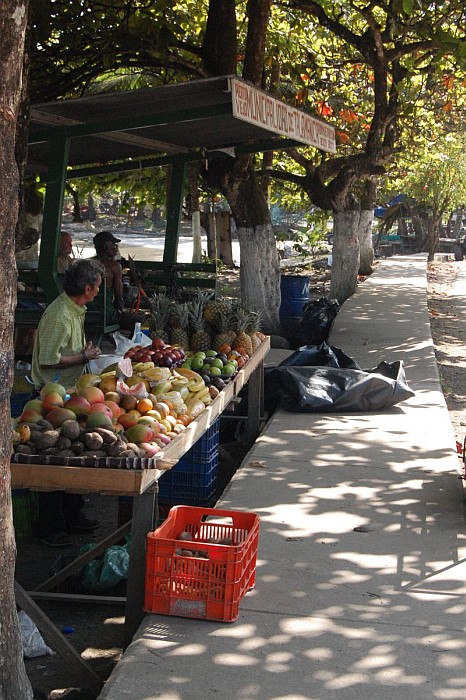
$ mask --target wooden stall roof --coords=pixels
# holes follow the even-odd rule
[[[28,161],[28,171],[37,173],[46,171],[49,160],[52,138],[60,134],[71,137],[68,166],[100,165],[164,154],[170,156],[235,148],[249,144],[257,151],[302,144],[315,145],[323,150],[335,151],[334,132],[332,127],[233,76],[223,76],[212,78],[151,88],[36,104],[31,106]]]

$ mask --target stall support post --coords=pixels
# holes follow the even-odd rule
[[[124,639],[123,645],[125,649],[130,644],[135,633],[144,616],[145,568],[146,560],[146,539],[148,532],[153,531],[157,516],[157,496],[158,486],[157,482],[149,492],[134,496],[129,561],[129,569],[127,586]]]
[[[50,148],[50,159],[46,179],[46,188],[43,217],[38,273],[40,283],[49,302],[53,301],[62,291],[61,284],[58,277],[57,268],[62,210],[70,146],[70,138],[62,131],[50,138],[49,144]]]
[[[171,167],[168,190],[167,203],[167,218],[165,244],[163,258],[163,262],[169,264],[175,264],[177,261],[177,253],[179,237],[179,227],[180,223],[183,198],[185,189],[186,167],[186,161],[180,159],[174,161]]]
[[[264,383],[263,362],[261,362],[251,375],[248,384],[248,409],[247,436],[248,444],[253,444],[259,435],[261,428],[261,422],[264,411]]]

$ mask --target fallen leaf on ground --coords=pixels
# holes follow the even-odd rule
[[[267,464],[263,461],[256,460],[258,461],[254,461],[250,462],[248,466],[258,468],[268,468]]]

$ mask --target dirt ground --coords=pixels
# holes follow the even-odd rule
[[[464,337],[466,333],[466,303],[463,309],[451,295],[451,286],[463,262],[437,262],[430,266],[428,273],[428,303],[432,332],[443,389],[457,441],[462,443],[466,430],[466,355],[464,351]],[[124,609],[121,605],[97,605],[41,602],[41,607],[60,630],[72,627],[69,639],[96,673],[105,681],[121,656],[123,635]],[[39,545],[30,540],[18,541],[17,579],[26,590],[31,590],[59,567],[61,557],[71,557],[77,554],[82,545],[98,541],[115,529],[119,519],[127,515],[127,506],[118,502],[118,497],[87,496],[86,514],[99,519],[103,525],[92,535],[73,535],[74,545],[71,549],[59,550]],[[37,699],[94,700],[95,694],[87,690],[59,656],[55,655],[26,660],[26,668]],[[220,492],[243,459],[243,451],[232,435],[227,435],[219,470]],[[324,296],[328,291],[328,271],[321,269],[310,273],[311,279],[311,297]],[[238,293],[238,271],[223,273],[220,283],[223,293],[232,296]],[[124,595],[124,584],[118,584],[108,595]],[[79,586],[77,581],[70,585]]]

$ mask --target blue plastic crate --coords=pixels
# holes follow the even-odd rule
[[[16,393],[10,395],[10,412],[12,417],[19,417],[23,411],[25,404],[30,400],[31,396],[31,391],[26,393]]]
[[[218,449],[210,459],[204,462],[196,462],[189,458],[183,458],[170,470],[161,476],[158,482],[159,489],[158,498],[161,503],[169,503],[173,505],[204,505],[208,507],[215,501],[218,467]]]
[[[214,454],[218,454],[219,440],[219,431],[220,419],[217,419],[212,425],[199,439],[188,452],[184,455],[183,460],[189,460],[196,463],[201,462],[201,463],[210,461],[210,460]]]

